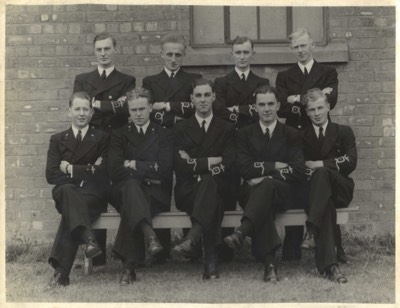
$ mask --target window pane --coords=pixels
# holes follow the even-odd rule
[[[323,8],[319,7],[293,7],[293,31],[300,27],[305,27],[311,34],[315,42],[322,42],[324,33],[323,28]]]
[[[237,36],[247,36],[254,40],[257,40],[257,12],[256,7],[230,7],[230,39],[233,40]]]
[[[286,7],[260,7],[260,40],[272,40],[287,39],[287,26]]]
[[[193,36],[194,44],[224,44],[224,17],[223,7],[219,6],[193,6],[193,28],[194,26]]]

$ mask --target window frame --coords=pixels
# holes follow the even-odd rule
[[[223,6],[224,30],[224,44],[211,43],[199,44],[194,42],[194,7],[192,4],[189,8],[190,30],[191,48],[225,48],[231,45],[233,41],[230,37],[229,10],[230,6]],[[284,39],[274,40],[265,40],[254,39],[253,41],[254,45],[267,47],[270,46],[287,46],[288,42],[287,38]],[[327,7],[322,7],[322,15],[323,31],[322,40],[319,42],[315,42],[316,45],[321,46],[327,46],[327,30],[328,12]],[[287,21],[287,37],[293,32],[293,7],[289,6],[286,7]],[[257,10],[257,35],[260,36],[260,31],[259,27],[260,23],[260,6],[256,6]]]

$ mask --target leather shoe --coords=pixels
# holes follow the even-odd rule
[[[61,287],[61,286],[65,287],[69,285],[69,276],[67,275],[63,275],[63,274],[59,272],[55,272],[52,278],[48,284],[45,288],[44,291],[47,291],[53,289],[57,287]]]
[[[333,265],[329,267],[326,272],[327,272],[328,278],[332,281],[342,284],[343,283],[347,283],[348,280],[347,279],[343,273],[342,273],[337,265]]]
[[[217,279],[220,277],[217,265],[217,263],[214,259],[213,261],[209,261],[205,263],[204,268],[203,276],[203,280],[216,279]]]
[[[131,284],[135,281],[136,281],[136,274],[134,270],[132,269],[126,269],[124,273],[121,278],[120,282],[120,286],[123,286]]]
[[[149,237],[148,237],[146,241],[147,247],[147,252],[149,256],[153,256],[155,255],[164,249],[157,237],[153,236]]]
[[[277,283],[278,280],[275,266],[273,264],[269,264],[265,266],[264,274],[264,278],[262,279],[266,282],[269,282],[274,284]]]
[[[185,238],[181,243],[173,247],[172,251],[171,249],[172,254],[176,255],[177,256],[182,256],[188,258],[197,258],[199,255],[199,253],[195,243],[191,238]]]
[[[308,231],[307,231],[305,235],[304,240],[302,242],[300,246],[303,249],[315,249],[316,247],[316,243],[314,234]]]
[[[241,246],[242,248],[243,240],[243,236],[241,232],[239,231],[235,231],[232,235],[225,237],[223,241],[229,247],[236,250],[240,250]]]
[[[86,258],[93,258],[101,254],[102,254],[102,252],[93,238],[89,238],[87,242],[86,243],[85,254]]]

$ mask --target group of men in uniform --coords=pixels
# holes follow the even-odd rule
[[[95,71],[76,76],[73,93],[69,103],[70,129],[51,136],[46,169],[47,182],[54,185],[53,198],[62,217],[49,261],[55,271],[48,288],[68,285],[70,273],[79,244],[85,244],[85,256],[92,258],[94,265],[105,264],[105,230],[92,230],[91,223],[107,208],[108,201],[119,211],[121,219],[113,250],[125,267],[119,284],[127,285],[136,280],[135,266],[143,262],[146,255],[156,262],[162,262],[172,254],[189,258],[204,256],[203,279],[219,278],[218,263],[222,260],[231,260],[247,236],[252,237],[252,251],[256,259],[265,263],[264,280],[273,283],[278,281],[275,260],[276,250],[283,245],[274,224],[275,213],[292,208],[301,199],[308,215],[304,239],[302,229],[287,229],[282,258],[289,260],[300,258],[300,249],[315,249],[317,269],[332,280],[341,283],[348,281],[337,265],[345,260],[340,238],[340,230],[336,223],[336,208],[349,206],[355,183],[348,176],[355,169],[357,158],[354,135],[350,127],[332,123],[329,118],[329,111],[337,102],[338,82],[336,69],[315,62],[312,55],[314,43],[309,33],[302,27],[290,35],[290,46],[297,56],[298,63],[277,75],[276,90],[269,82],[251,71],[250,64],[255,53],[252,41],[246,37],[238,37],[233,41],[231,54],[235,67],[232,72],[211,82],[200,75],[186,72],[181,67],[186,48],[185,39],[178,35],[166,35],[161,42],[162,71],[157,75],[145,77],[141,89],[135,89],[135,78],[115,70],[113,61],[117,50],[116,41],[110,34],[102,33],[94,37],[94,51],[99,65]],[[172,189],[177,208],[190,216],[192,227],[185,231],[183,239],[170,250],[170,230],[153,230],[151,217],[170,210]],[[245,211],[238,229],[220,230],[224,211],[235,209],[237,201]],[[286,125],[279,122],[277,117],[286,118]],[[177,180],[173,188],[173,171]]]

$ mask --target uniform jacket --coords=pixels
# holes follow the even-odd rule
[[[154,110],[151,115],[151,120],[165,127],[172,127],[179,118],[187,118],[194,114],[194,107],[191,102],[190,95],[192,91],[192,82],[196,79],[202,78],[200,74],[194,74],[185,72],[181,67],[172,81],[164,70],[156,75],[148,76],[143,79],[143,88],[151,91],[154,98],[154,102],[169,102],[172,109],[168,112],[164,110]]]
[[[296,102],[293,104],[287,102],[288,96],[295,95],[300,95],[300,101],[304,102],[304,96],[309,89],[318,88],[321,90],[327,87],[332,87],[332,92],[326,96],[330,104],[330,108],[333,109],[337,103],[338,91],[338,75],[336,69],[332,67],[320,64],[314,60],[313,67],[306,78],[297,63],[291,66],[288,70],[278,73],[276,80],[277,98],[281,105],[278,114],[280,118],[286,118],[286,122],[285,124],[299,129],[303,129],[311,123],[311,122],[306,113],[305,108],[302,103]]]
[[[216,99],[214,103],[214,114],[219,117],[230,121],[240,128],[247,124],[254,122],[258,120],[258,115],[255,109],[255,103],[254,90],[260,85],[265,84],[269,85],[269,80],[258,76],[251,71],[250,72],[246,81],[242,82],[234,69],[232,72],[222,77],[216,78],[214,84],[216,95]],[[239,106],[239,113],[232,112],[227,109],[229,107],[235,106]]]
[[[127,92],[135,88],[135,77],[125,74],[114,69],[106,80],[102,80],[97,69],[94,71],[77,75],[74,82],[73,92],[86,91],[93,99],[101,101],[101,106],[100,110],[96,109],[91,121],[91,125],[94,125],[95,127],[109,132],[113,129],[118,128],[124,125],[128,122],[129,114],[127,104],[122,101],[117,101],[120,97],[125,96]]]

